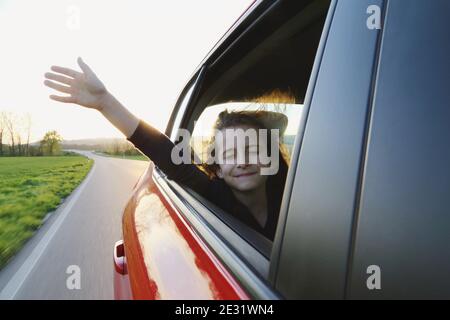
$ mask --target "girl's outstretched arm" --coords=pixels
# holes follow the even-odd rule
[[[52,72],[45,73],[46,80],[44,81],[45,85],[67,95],[66,96],[50,95],[51,99],[65,103],[74,103],[84,107],[98,110],[116,127],[142,152],[147,156],[170,178],[189,187],[202,194],[205,194],[209,186],[209,178],[200,170],[196,166],[189,164],[175,165],[171,158],[171,152],[174,145],[170,139],[159,131],[143,121],[141,121],[131,113],[111,94],[107,90],[105,86],[87,64],[80,58],[78,58],[78,63],[82,71],[80,72],[67,68],[56,66],[51,67]]]
[[[98,110],[116,127],[128,138],[134,133],[139,123],[139,119],[130,112],[110,93],[109,93],[104,85],[88,65],[79,57],[77,61],[82,71],[80,72],[67,68],[56,66],[51,67],[52,72],[45,73],[47,80],[43,81],[45,85],[62,93],[68,94],[68,96],[49,95],[53,100],[65,103],[74,103],[84,107]]]

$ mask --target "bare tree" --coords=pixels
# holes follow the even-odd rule
[[[19,115],[21,116],[17,116],[14,118],[15,126],[15,140],[18,151],[18,155],[23,157],[26,153],[26,147],[24,139],[24,136],[26,140],[27,139],[27,135],[29,135],[29,131],[27,121],[27,116],[25,115]]]
[[[3,154],[3,139],[6,125],[5,122],[5,113],[6,112],[2,111],[0,113],[0,156],[4,155]]]
[[[15,138],[16,144],[18,151],[18,155],[21,156],[23,155],[23,150],[22,139],[20,131],[16,129]]]
[[[3,144],[10,144],[10,151],[11,155],[16,155],[16,150],[19,156],[25,155],[29,155],[29,147],[31,132],[32,120],[30,114],[26,114],[20,117],[15,114],[11,112],[1,111],[0,114],[0,155],[4,154]],[[6,141],[10,143],[4,142]]]
[[[32,119],[30,114],[28,113],[25,114],[24,122],[24,126],[26,134],[26,155],[29,156],[29,148],[31,131],[32,123]]]
[[[15,155],[15,120],[16,116],[9,112],[7,113],[5,113],[5,118],[4,116],[7,132],[8,130],[10,140],[11,142],[11,154],[14,155]]]

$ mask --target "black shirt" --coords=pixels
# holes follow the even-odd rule
[[[193,190],[222,209],[229,214],[235,217],[271,240],[273,240],[276,229],[281,201],[282,189],[273,192],[273,189],[266,188],[268,208],[268,216],[265,227],[261,227],[257,221],[245,205],[238,201],[229,187],[222,179],[209,177],[194,164],[174,164],[171,159],[171,154],[174,143],[165,135],[147,124],[141,120],[138,127],[128,140],[133,143],[136,147],[153,161],[155,165],[165,173],[168,178]],[[270,177],[266,183],[270,183]]]

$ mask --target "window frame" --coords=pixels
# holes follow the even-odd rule
[[[186,112],[196,99],[198,95],[201,88],[201,84],[204,78],[206,70],[206,66],[202,65],[199,70],[194,73],[194,75],[185,86],[182,91],[178,98],[170,117],[165,132],[166,135],[174,142],[175,138],[174,137],[178,134],[178,130],[183,122],[186,115]],[[192,91],[189,95],[189,93],[192,89]],[[187,101],[185,100],[187,97]]]

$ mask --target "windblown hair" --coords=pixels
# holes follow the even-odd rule
[[[247,99],[247,102],[263,103],[280,104],[295,104],[297,99],[296,98],[294,94],[289,89],[287,90],[275,89],[267,93],[257,97],[249,99]]]

